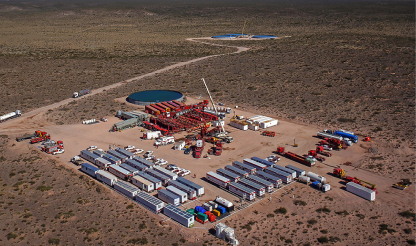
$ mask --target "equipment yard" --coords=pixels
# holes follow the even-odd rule
[[[385,30],[362,27],[376,36],[401,35],[397,42],[400,47],[364,48],[365,42],[389,42],[376,39],[358,38],[355,44],[345,35],[337,32],[339,17],[328,15],[335,29],[328,29],[335,37],[336,46],[315,26],[304,34],[296,25],[315,16],[284,7],[284,12],[263,11],[270,19],[277,13],[296,17],[299,22],[291,28],[275,29],[276,23],[264,20],[263,28],[253,28],[257,20],[237,18],[231,25],[244,28],[242,34],[228,34],[214,25],[203,31],[167,27],[175,17],[178,6],[169,5],[152,13],[157,6],[150,5],[133,12],[98,10],[95,18],[88,12],[62,12],[57,19],[70,15],[84,18],[81,23],[107,17],[118,23],[124,23],[132,15],[144,22],[143,32],[152,33],[156,27],[146,19],[157,18],[164,31],[157,35],[163,42],[148,41],[148,36],[137,39],[129,24],[114,24],[70,30],[90,35],[97,28],[108,37],[108,45],[88,51],[61,50],[38,62],[48,72],[47,62],[61,64],[53,73],[62,76],[62,87],[46,97],[31,91],[17,92],[22,98],[11,99],[12,84],[33,83],[2,68],[0,72],[5,100],[0,111],[0,245],[226,245],[316,245],[320,244],[345,245],[415,245],[415,166],[414,119],[406,120],[414,108],[414,73],[411,69],[414,48],[407,37],[415,31],[394,31],[399,26],[404,30],[408,19],[387,26]],[[67,51],[73,60],[65,64],[76,67],[84,64],[73,65],[79,54],[89,54],[105,72],[75,72],[69,77],[61,68]],[[10,54],[37,54],[39,60],[48,50],[28,45],[25,52],[3,45],[16,42],[0,37],[0,61],[8,64],[6,56],[14,61],[21,59]],[[382,69],[370,62],[362,66],[355,61],[391,56]],[[138,51],[115,47],[122,32],[124,37],[120,47],[130,47],[130,42],[154,48]],[[55,79],[50,79],[37,68],[30,72],[48,80],[45,84],[54,89]],[[326,68],[332,59],[337,61],[343,58],[343,68]],[[0,5],[8,20],[16,20],[6,5]],[[393,19],[401,16],[386,9],[381,11]],[[330,59],[309,56],[314,52],[325,53]],[[359,81],[351,74],[354,69],[365,78]],[[159,49],[162,57],[145,57],[151,53]],[[408,8],[405,1],[394,6],[404,11]],[[177,32],[172,40],[164,37],[173,30]],[[217,15],[214,22],[218,25],[225,19]],[[75,77],[90,81],[72,83]],[[376,66],[377,74],[365,75]],[[369,13],[360,12],[351,14],[363,17]],[[257,34],[264,33],[268,35],[249,36],[243,33]],[[137,59],[147,65],[133,65]],[[308,41],[319,46],[310,49]],[[119,68],[111,67],[110,62],[118,63]],[[395,64],[397,57],[405,62]],[[345,72],[340,80],[332,76],[337,76]],[[252,11],[244,9],[245,17]],[[53,44],[63,42],[57,37]],[[107,31],[115,26],[118,31]],[[127,66],[129,71],[122,75]]]

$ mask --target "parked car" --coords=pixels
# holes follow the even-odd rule
[[[324,145],[322,146],[324,150],[326,150],[331,151],[332,149],[333,148],[328,146],[328,145]]]
[[[133,152],[133,154],[137,155],[140,154],[141,154],[145,151],[142,149],[135,149]]]
[[[57,150],[52,153],[53,155],[60,154],[64,153],[65,152],[64,149],[59,149]]]
[[[174,164],[168,164],[166,168],[166,169],[171,170],[173,170],[175,168],[179,168]]]
[[[181,177],[182,175],[182,177],[186,175],[188,175],[192,172],[189,170],[184,170],[182,173]]]
[[[129,146],[124,147],[124,149],[129,151],[135,149],[135,146],[133,146],[129,145]]]
[[[151,155],[148,156],[144,159],[151,161],[153,161],[155,158],[155,156]]]
[[[158,158],[157,160],[156,158],[156,164],[163,165],[165,165],[169,162],[163,159]]]
[[[88,150],[95,150],[99,148],[96,146],[91,146],[86,149]]]
[[[144,155],[144,157],[152,156],[153,155],[153,151],[147,151]]]

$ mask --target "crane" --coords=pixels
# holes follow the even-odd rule
[[[204,79],[203,77],[202,80],[207,90],[207,92],[209,96],[211,102],[215,111],[215,112],[218,117],[218,112],[211,95]],[[223,126],[223,124],[221,124],[220,118],[219,121],[221,128],[221,132],[216,136],[218,137],[227,135],[227,134]]]

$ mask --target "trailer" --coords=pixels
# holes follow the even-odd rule
[[[106,153],[101,149],[96,149],[95,151],[94,149],[92,153],[97,155],[101,157],[103,157]]]
[[[152,169],[147,169],[145,172],[150,175],[160,180],[164,186],[168,185],[168,183],[171,179],[167,176]]]
[[[187,193],[188,199],[193,200],[195,200],[197,198],[197,194],[196,190],[184,184],[183,184],[176,180],[171,180],[170,182],[169,180],[169,185],[172,186],[176,187],[176,188],[181,190],[182,191]]]
[[[176,206],[179,206],[180,204],[180,196],[172,192],[167,190],[161,189],[162,190],[158,190],[158,198],[163,201],[167,203],[172,204]]]
[[[237,174],[223,169],[221,168],[220,168],[216,170],[216,173],[220,175],[225,177],[225,178],[229,179],[233,182],[238,182],[240,179],[240,175]]]
[[[346,190],[350,192],[367,200],[371,201],[375,200],[376,192],[377,191],[372,190],[361,185],[353,182],[348,182],[346,185]]]
[[[133,153],[122,148],[116,148],[115,151],[118,152],[123,155],[128,157],[128,159],[132,159],[134,156],[134,154]]]
[[[153,185],[155,190],[160,190],[162,187],[162,182],[158,179],[152,176],[147,174],[144,172],[140,172],[136,175],[139,176],[153,183]]]
[[[83,96],[87,94],[90,94],[90,90],[88,89],[84,89],[84,90],[79,91],[81,92],[74,92],[73,94],[73,98],[77,98]]]
[[[260,171],[255,174],[256,176],[272,183],[275,187],[276,188],[280,188],[282,185],[282,179],[278,177],[262,171]]]
[[[115,123],[113,126],[112,131],[122,131],[122,130],[135,127],[140,124],[139,118],[131,118],[126,120],[125,120],[121,122]]]
[[[114,189],[127,196],[128,197],[133,199],[140,191],[139,188],[130,183],[123,181],[120,180],[114,184]]]
[[[215,173],[211,171],[208,171],[206,175],[207,180],[208,180],[220,186],[220,187],[227,188],[228,185],[231,181],[229,179]]]
[[[140,171],[144,171],[148,169],[148,167],[137,161],[133,159],[134,160],[129,160],[131,159],[127,160],[126,160],[125,164],[126,164]]]
[[[258,162],[270,167],[274,167],[275,165],[275,163],[262,159],[258,157],[252,157],[251,159]]]
[[[95,166],[92,165],[87,163],[83,163],[82,165],[81,163],[81,171],[82,171],[91,176],[95,178],[96,176],[96,174],[100,169]]]
[[[153,169],[158,172],[168,177],[172,180],[176,180],[178,176],[178,175],[162,167],[156,166],[154,166]]]
[[[107,160],[103,158],[100,157],[95,160],[95,165],[96,165],[101,168],[105,170],[109,169],[108,168],[111,164],[112,163]]]
[[[243,185],[247,187],[256,191],[256,196],[260,196],[259,197],[266,195],[265,194],[266,187],[265,186],[254,182],[246,179],[243,179],[238,182],[238,183]]]
[[[176,181],[177,181],[195,190],[197,196],[201,196],[204,195],[204,187],[197,184],[193,182],[188,180],[188,179],[182,177],[178,177]]]
[[[141,157],[136,156],[134,157],[133,158],[133,159],[146,166],[149,168],[153,168],[153,167],[155,164]]]
[[[180,202],[183,203],[184,203],[188,200],[187,193],[186,193],[183,191],[173,186],[170,185],[166,187],[166,190],[168,190],[174,193],[179,196],[180,196]]]
[[[169,217],[183,225],[189,228],[194,226],[194,215],[192,215],[170,204],[168,204],[164,207],[163,212],[164,214]]]
[[[234,182],[230,182],[228,187],[229,191],[236,194],[241,197],[245,197],[248,201],[250,201],[254,200],[256,196],[256,192],[253,190],[241,184]]]
[[[80,153],[80,156],[86,160],[91,162],[94,163],[95,163],[96,159],[97,159],[101,156],[99,156],[90,152],[86,150],[82,150]]]
[[[297,172],[294,170],[278,165],[276,165],[272,168],[278,169],[287,173],[291,174],[293,179],[297,177]]]
[[[224,167],[224,169],[231,172],[235,173],[241,177],[242,178],[247,178],[249,175],[249,173],[245,171],[234,166],[228,165]]]
[[[325,183],[326,181],[325,177],[323,177],[317,174],[310,172],[308,172],[306,176],[310,178],[311,180],[318,181],[321,183]]]
[[[100,181],[110,186],[114,186],[114,184],[118,181],[117,177],[110,173],[106,171],[100,170],[97,172],[96,173],[96,178]]]
[[[358,139],[357,135],[352,134],[354,133],[347,132],[341,129],[341,130],[333,132],[333,134],[344,138],[344,139],[346,138],[350,139],[355,143],[359,142],[358,141]]]
[[[137,175],[132,177],[132,183],[138,187],[142,190],[148,192],[152,192],[154,190],[154,186],[153,183],[147,180],[140,176]]]
[[[114,156],[107,153],[108,154],[106,154],[101,157],[111,162],[112,164],[119,165],[121,164],[121,160]]]
[[[133,176],[137,174],[139,171],[139,170],[127,164],[123,163],[124,164],[120,164],[120,167],[132,173]]]
[[[283,183],[287,183],[286,184],[293,182],[293,179],[292,174],[285,172],[281,170],[270,167],[267,167],[264,172],[268,173],[277,177],[281,179],[282,179]]]
[[[302,176],[306,174],[306,171],[297,167],[290,165],[286,165],[285,167],[289,169],[294,170],[296,172],[297,176],[298,177]]]
[[[159,131],[149,131],[145,133],[143,133],[143,139],[149,140],[159,138],[161,136],[161,132]]]
[[[330,133],[322,132],[317,132],[317,136],[321,138],[331,138],[336,139],[340,141],[344,140],[343,139],[343,137],[341,136],[335,135]]]
[[[234,207],[233,203],[221,197],[216,197],[215,202],[220,205],[224,207],[225,208],[227,212],[231,212],[234,211]]]
[[[108,150],[107,153],[121,160],[121,162],[125,162],[128,158],[129,160],[129,157],[114,150]]]
[[[19,110],[15,110],[17,111],[13,112],[0,116],[0,123],[5,121],[11,119],[18,117],[22,116],[21,115],[21,111]]]
[[[144,192],[140,192],[135,196],[135,200],[140,204],[147,208],[153,212],[157,214],[161,212],[165,204],[164,203],[164,202]]]
[[[290,159],[306,165],[311,167],[315,165],[315,160],[311,158],[301,156],[297,154],[290,152],[285,152],[285,151],[284,147],[278,147],[276,151],[277,153]]]
[[[124,180],[128,180],[134,175],[129,171],[117,165],[113,164],[108,167],[108,171],[118,177]]]
[[[310,180],[310,178],[304,175],[298,177],[298,181],[306,184],[309,184]]]
[[[249,174],[255,174],[257,170],[256,168],[246,164],[236,161],[235,161],[231,164],[234,166],[242,170],[249,172]]]
[[[244,163],[251,166],[256,168],[257,170],[261,171],[267,168],[267,165],[265,165],[256,161],[252,160],[248,158],[247,158],[243,160],[243,164]]]
[[[254,175],[250,175],[246,178],[249,180],[253,182],[261,185],[265,187],[267,192],[269,193],[273,192],[274,188],[274,184],[266,180],[261,178]]]

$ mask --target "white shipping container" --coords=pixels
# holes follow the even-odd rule
[[[169,180],[169,185],[171,185],[187,193],[188,197],[188,199],[193,200],[197,198],[197,194],[196,190],[184,184],[179,182],[176,180],[171,180],[170,182]]]
[[[108,171],[118,177],[126,180],[133,176],[132,173],[124,169],[117,165],[113,164],[109,166]]]
[[[179,206],[180,204],[180,196],[173,193],[171,191],[165,190],[164,191],[163,189],[158,191],[158,198],[163,201],[167,203],[174,204],[172,205]]]
[[[208,173],[207,171],[206,177],[208,180],[222,187],[226,188],[230,182],[230,180],[226,178],[211,171],[209,171]]]
[[[232,182],[228,185],[230,191],[242,197],[245,195],[246,199],[250,201],[255,199],[256,195],[256,192],[253,190],[238,183]]]
[[[158,213],[162,210],[164,206],[164,202],[146,193],[142,192],[140,192],[135,196],[135,200],[142,205],[148,208],[152,211],[156,213]]]
[[[103,182],[108,185],[111,186],[113,186],[118,180],[116,176],[112,175],[112,174],[102,170],[101,170],[96,173],[96,177],[99,181]]]
[[[178,175],[162,167],[156,166],[154,166],[153,169],[158,172],[168,177],[172,180],[176,180],[178,176]]]
[[[114,184],[114,189],[127,196],[133,199],[136,194],[140,192],[140,191],[137,187],[130,183],[123,181],[120,180]]]
[[[233,121],[231,121],[230,124],[231,126],[241,130],[248,130],[248,124],[241,124],[237,122]]]
[[[263,122],[259,123],[259,127],[265,129],[263,128],[267,128],[277,125],[278,121],[276,120],[270,120]]]
[[[257,125],[249,124],[248,127],[250,130],[257,131],[259,130],[259,126]]]
[[[146,132],[146,139],[149,140],[157,138],[161,135],[161,132],[159,131],[148,131],[150,132]]]
[[[162,182],[158,179],[144,172],[140,172],[136,175],[139,176],[153,183],[155,191],[156,190],[158,190],[162,188]]]
[[[142,190],[148,192],[152,192],[154,190],[154,186],[153,183],[147,180],[142,177],[138,176],[134,176],[132,179],[132,183],[138,187]]]
[[[254,182],[246,179],[244,179],[239,181],[239,184],[241,184],[247,187],[256,191],[256,195],[258,196],[262,196],[265,195],[265,186]]]
[[[173,186],[170,185],[166,187],[166,189],[179,196],[180,196],[180,201],[181,203],[185,203],[188,199],[187,198],[187,194],[183,191]]]
[[[249,175],[247,179],[254,182],[262,185],[265,186],[267,192],[269,193],[273,192],[274,188],[274,184],[266,180],[259,177],[253,175]]]
[[[178,177],[176,181],[177,181],[196,190],[197,197],[198,196],[202,196],[204,193],[204,187],[197,184],[182,177]]]
[[[194,216],[188,213],[187,212],[175,207],[170,204],[168,204],[164,207],[163,212],[164,214],[176,221],[187,227],[193,227],[194,225]]]
[[[100,167],[105,170],[107,170],[107,168],[111,165],[111,161],[110,163],[109,161],[105,159],[100,157],[101,158],[97,158],[95,161],[95,164],[99,167]]]
[[[375,200],[376,192],[361,185],[357,184],[353,182],[350,182],[346,184],[346,190],[354,194],[370,201],[371,201]]]
[[[82,165],[81,163],[81,171],[82,171],[95,178],[96,176],[96,174],[100,169],[92,165],[87,163],[83,163]]]

